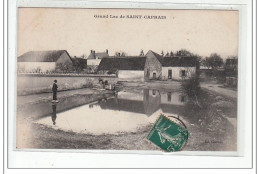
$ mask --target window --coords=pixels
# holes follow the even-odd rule
[[[168,79],[172,79],[172,70],[168,70]]]
[[[180,72],[180,76],[183,77],[187,76],[186,75],[186,71],[185,70],[181,70]]]
[[[156,95],[156,90],[153,89],[152,91],[152,95]]]
[[[186,102],[186,96],[184,95],[180,95],[179,98],[180,102],[182,103]]]
[[[167,95],[168,102],[171,102],[171,92],[168,92]]]

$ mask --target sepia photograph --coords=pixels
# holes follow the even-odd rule
[[[17,91],[16,106],[16,149],[44,149],[125,150],[134,151],[138,150],[166,152],[185,151],[237,151],[238,121],[238,72],[239,10],[166,10],[144,9],[101,9],[67,8],[27,8],[19,7],[17,11],[17,44],[16,87]]]

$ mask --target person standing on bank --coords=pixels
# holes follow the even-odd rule
[[[54,80],[53,87],[52,88],[53,94],[53,98],[52,102],[56,102],[57,103],[58,102],[57,97],[57,91],[58,87],[57,84],[57,80]]]

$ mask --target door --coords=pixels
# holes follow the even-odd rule
[[[153,79],[156,79],[156,73],[153,73]]]
[[[168,70],[168,79],[172,79],[172,70]]]

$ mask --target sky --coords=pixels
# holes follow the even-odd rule
[[[71,56],[89,55],[91,50],[98,52],[104,52],[107,48],[111,56],[116,52],[123,51],[130,55],[139,55],[142,48],[145,53],[151,50],[158,53],[170,51],[174,52],[181,49],[186,49],[194,53],[204,57],[208,56],[212,53],[220,54],[224,59],[229,56],[238,56],[238,11],[210,10],[162,10],[118,9],[74,9],[52,8],[18,8],[17,56],[19,56],[29,51],[52,50],[67,50]],[[147,16],[163,16],[162,19],[147,19]],[[141,15],[141,18],[127,18],[127,15]],[[109,15],[109,18],[98,18],[94,15],[103,16]],[[118,16],[118,18],[110,18],[110,16]],[[126,18],[119,18],[122,14]]]

